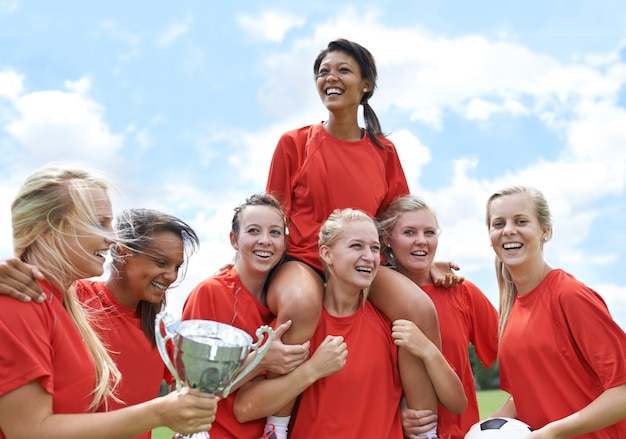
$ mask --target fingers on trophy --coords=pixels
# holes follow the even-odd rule
[[[173,375],[178,390],[185,386],[221,397],[227,397],[234,386],[256,367],[266,354],[274,335],[273,329],[265,325],[256,330],[257,342],[253,343],[252,337],[245,332],[230,325],[208,320],[192,320],[178,321],[165,311],[161,311],[155,318],[155,331],[157,348],[166,366]],[[182,439],[211,439],[207,431],[190,435],[177,435]],[[168,340],[172,340],[173,350],[170,355],[166,346]],[[253,360],[244,365],[245,360],[251,352],[255,352]]]

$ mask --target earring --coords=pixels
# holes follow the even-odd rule
[[[368,90],[369,89],[365,88],[364,87],[363,92],[368,92]]]

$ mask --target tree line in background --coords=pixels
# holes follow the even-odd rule
[[[496,362],[489,368],[485,368],[475,353],[474,346],[470,344],[469,349],[470,362],[474,377],[477,390],[495,389],[499,388],[500,383],[499,374],[499,368]]]

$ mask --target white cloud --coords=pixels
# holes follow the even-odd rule
[[[488,102],[483,99],[473,98],[466,105],[464,113],[466,118],[471,120],[475,120],[484,121],[490,118],[493,114],[501,111],[502,107],[498,105]]]
[[[279,11],[263,11],[259,16],[241,15],[236,19],[241,29],[255,39],[261,39],[274,42],[278,42],[282,41],[286,34],[288,32],[295,27],[302,27],[306,21],[302,18],[294,15]]]
[[[613,52],[557,57],[534,52],[524,45],[507,40],[506,33],[495,39],[476,34],[451,37],[430,33],[414,21],[402,26],[384,23],[374,9],[336,8],[329,17],[312,25],[298,16],[271,12],[239,16],[233,39],[241,38],[241,28],[258,43],[262,63],[253,76],[266,75],[266,81],[257,90],[255,105],[264,126],[235,117],[227,132],[220,126],[206,127],[213,114],[207,113],[200,127],[189,117],[177,134],[197,149],[186,152],[196,158],[200,173],[220,166],[237,169],[232,181],[223,184],[227,192],[211,192],[183,180],[197,176],[191,167],[181,173],[175,163],[158,163],[147,153],[134,165],[141,173],[149,166],[159,173],[159,183],[133,186],[131,204],[184,212],[202,235],[202,251],[192,259],[188,280],[169,296],[180,310],[185,293],[227,261],[232,253],[226,237],[234,205],[250,194],[233,191],[263,190],[270,158],[279,136],[287,130],[326,119],[327,114],[316,93],[312,73],[313,59],[329,41],[342,36],[365,45],[376,56],[380,80],[372,105],[397,147],[412,189],[435,207],[443,227],[439,257],[460,262],[464,273],[493,286],[493,250],[489,247],[484,217],[486,198],[495,189],[508,184],[529,184],[544,190],[555,214],[556,234],[545,253],[551,264],[573,266],[585,263],[595,272],[621,255],[619,247],[595,254],[584,247],[602,214],[601,201],[608,196],[623,196],[626,179],[626,112],[622,103],[626,72],[622,53],[626,39]],[[67,90],[24,92],[24,76],[8,70],[0,72],[0,96],[8,97],[10,122],[4,127],[12,135],[0,139],[3,154],[7,140],[20,145],[18,164],[30,168],[59,155],[88,158],[112,170],[121,159],[126,138],[133,148],[170,147],[171,139],[161,139],[148,120],[121,122],[128,127],[123,134],[113,133],[106,121],[105,108],[89,95],[91,82],[85,78],[66,83]],[[454,167],[438,181],[424,181],[423,172],[437,154],[426,147],[420,122],[442,131],[435,134],[445,141],[450,115],[466,119],[466,125],[481,127],[497,117],[522,116],[553,134],[541,158],[528,157],[504,145],[486,167],[479,150],[469,153],[450,146]],[[114,42],[108,50],[118,50],[120,62],[139,57],[143,34],[123,31],[116,21],[103,22],[96,32]],[[212,62],[206,47],[187,40],[181,47],[182,63],[172,80],[209,68]],[[155,41],[165,48],[192,30],[193,18],[172,22]],[[626,315],[623,287],[615,286],[606,297],[610,307]],[[168,110],[151,108],[172,124],[179,122]],[[9,199],[14,193],[0,182],[0,199]],[[129,68],[120,79],[129,83],[139,80]],[[145,83],[145,97],[137,109],[149,107],[149,87]],[[292,29],[302,26],[302,38],[292,38]],[[117,166],[115,174],[123,178],[131,174]],[[209,184],[218,187],[210,175],[202,176]],[[239,90],[232,90],[232,99],[240,99]],[[201,99],[204,84],[197,89]],[[196,25],[194,33],[205,30]],[[231,46],[223,48],[232,55]]]
[[[9,121],[4,128],[21,146],[26,154],[22,155],[20,162],[15,164],[30,168],[52,161],[67,160],[99,163],[100,167],[114,167],[118,162],[116,156],[123,143],[123,136],[112,133],[103,118],[104,108],[85,93],[89,88],[89,81],[83,78],[77,81],[66,83],[70,88],[81,92],[65,92],[57,90],[32,92],[16,97],[13,102],[17,115]]]
[[[514,116],[525,116],[530,114],[530,110],[526,106],[516,99],[507,99],[503,96],[504,100],[496,102],[491,102],[483,98],[470,98],[465,105],[459,105],[459,112],[465,119],[483,122],[487,121],[493,116],[499,113],[508,113]],[[437,112],[440,116],[441,111]],[[426,120],[430,121],[430,117]],[[439,123],[437,126],[440,127]]]
[[[14,99],[23,93],[23,87],[24,75],[11,70],[0,70],[0,97],[5,97],[10,99]]]
[[[430,150],[421,143],[420,139],[415,136],[415,134],[406,129],[402,129],[390,134],[389,138],[395,145],[408,183],[420,181],[421,169],[430,162],[431,158]]]
[[[169,25],[167,29],[157,36],[157,45],[161,47],[169,47],[177,40],[182,36],[188,33],[191,29],[194,22],[194,17],[188,16],[181,21],[174,22]]]
[[[477,34],[448,39],[431,35],[416,28],[390,28],[380,24],[375,13],[365,12],[359,16],[345,10],[316,29],[315,36],[341,34],[360,42],[376,56],[381,86],[372,103],[378,113],[390,108],[410,113],[435,127],[441,126],[444,111],[451,110],[472,120],[487,121],[494,113],[507,112],[513,115],[533,116],[544,123],[549,130],[554,130],[566,140],[562,148],[564,153],[554,161],[540,161],[503,178],[510,181],[526,181],[538,187],[551,187],[554,179],[570,182],[570,194],[589,192],[590,199],[598,199],[623,188],[626,178],[626,130],[626,111],[614,103],[626,81],[626,65],[613,55],[600,69],[582,63],[565,65],[545,55],[535,53],[523,46],[505,41],[492,41]],[[280,97],[281,100],[296,102],[310,111],[321,104],[304,90],[315,89],[312,83],[306,88],[293,87],[294,77],[309,76],[284,67],[289,58],[293,64],[311,66],[315,52],[310,46],[317,44],[317,50],[326,44],[304,39],[293,43],[288,53],[280,53],[266,62],[269,88],[275,92],[285,88],[291,92]],[[402,45],[393,43],[402,40]]]
[[[577,161],[599,161],[618,166],[611,166],[614,172],[620,168],[615,180],[623,184],[626,179],[626,110],[609,101],[588,100],[580,103],[575,109],[577,117],[567,124],[568,148]]]
[[[65,85],[67,89],[78,94],[87,94],[91,87],[91,83],[90,79],[86,77],[83,77],[78,80],[74,81],[68,80],[65,81]]]

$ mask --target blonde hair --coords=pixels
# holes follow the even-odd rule
[[[57,166],[48,166],[37,171],[26,179],[11,206],[13,234],[13,242],[15,255],[25,262],[39,266],[49,282],[65,293],[64,306],[77,327],[96,366],[96,384],[90,409],[94,410],[101,404],[106,404],[108,398],[113,396],[114,390],[121,378],[120,372],[90,324],[88,314],[78,300],[74,288],[70,286],[74,280],[84,277],[79,268],[69,262],[67,240],[73,240],[78,243],[77,231],[84,234],[84,230],[100,235],[106,234],[108,239],[113,237],[97,226],[99,222],[87,190],[97,188],[108,190],[109,186],[104,179],[91,174],[84,170]]]
[[[489,197],[486,208],[486,224],[489,230],[491,220],[490,211],[491,205],[494,200],[502,197],[517,194],[527,194],[532,201],[539,224],[546,230],[545,243],[552,237],[553,229],[553,224],[550,209],[546,200],[542,192],[532,187],[520,186],[511,186],[496,192]],[[510,272],[496,255],[495,262],[495,268],[499,291],[499,317],[498,334],[499,340],[501,340],[517,294],[517,287],[514,285]]]
[[[371,223],[377,230],[376,222],[368,215],[361,211],[348,208],[344,209],[335,209],[321,227],[319,234],[318,244],[318,248],[323,246],[332,247],[341,239],[349,223],[359,221]],[[320,257],[327,279],[333,274],[327,264]],[[369,288],[362,289],[362,298],[363,304],[367,299]]]
[[[379,226],[380,239],[384,243],[386,238],[391,238],[396,224],[400,217],[405,213],[416,211],[423,209],[427,210],[432,213],[438,234],[440,227],[437,217],[433,209],[421,198],[411,194],[407,194],[396,198],[390,203],[381,215],[378,222]],[[396,263],[391,247],[383,244],[381,251],[385,261],[395,267]]]

